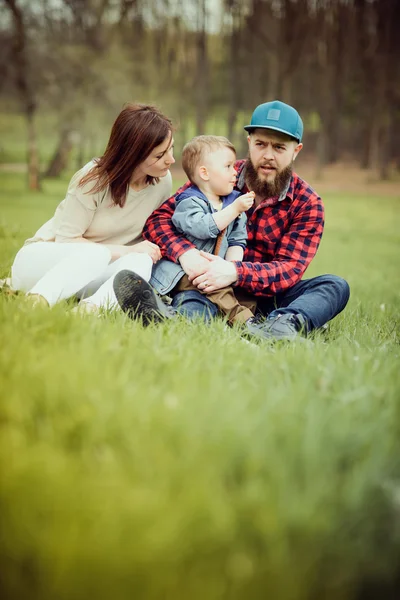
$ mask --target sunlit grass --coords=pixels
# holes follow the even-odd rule
[[[145,329],[121,315],[72,317],[65,302],[50,310],[29,310],[23,297],[0,296],[0,390],[0,554],[1,590],[5,598],[65,599],[82,598],[201,600],[238,599],[358,599],[363,585],[383,599],[385,582],[392,582],[399,564],[399,344],[400,279],[398,266],[399,230],[395,214],[399,199],[326,196],[327,225],[321,248],[307,275],[333,272],[350,280],[352,295],[346,311],[333,321],[328,332],[291,345],[243,344],[238,330],[227,330],[220,320],[211,327],[179,321]],[[63,196],[66,181],[45,183],[43,194],[27,194],[20,176],[1,174],[0,276],[6,275],[18,248],[50,215]]]

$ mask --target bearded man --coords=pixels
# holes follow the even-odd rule
[[[247,225],[248,239],[243,261],[229,262],[219,257],[199,251],[176,231],[171,221],[175,205],[175,197],[186,188],[187,184],[150,216],[145,225],[143,236],[160,247],[163,257],[180,264],[198,290],[175,295],[171,304],[188,317],[214,318],[218,309],[204,294],[232,285],[241,304],[257,302],[257,316],[245,325],[250,335],[270,339],[293,339],[300,334],[306,335],[315,329],[320,328],[345,308],[349,298],[349,287],[346,281],[336,275],[323,275],[310,279],[301,278],[317,251],[322,235],[324,223],[324,211],[322,201],[312,188],[293,171],[293,164],[302,148],[303,123],[297,110],[279,100],[259,105],[253,112],[250,125],[243,127],[248,133],[248,159],[236,161],[237,179],[235,188],[245,194],[252,190],[255,194],[254,206],[247,211]],[[134,274],[121,274],[114,286],[117,297],[123,309],[131,314],[153,316],[156,321],[167,317],[168,313],[149,285],[142,282],[132,291],[139,282]]]

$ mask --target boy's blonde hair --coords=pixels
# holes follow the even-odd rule
[[[182,151],[182,166],[189,180],[194,183],[196,169],[204,158],[205,153],[214,151],[220,148],[228,148],[236,154],[236,150],[232,143],[224,136],[201,135],[196,137],[195,137],[185,145]]]

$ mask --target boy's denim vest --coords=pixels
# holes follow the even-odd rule
[[[168,294],[178,283],[185,273],[179,263],[175,263],[166,259],[162,259],[154,265],[150,282],[153,287],[162,295]],[[219,250],[219,255],[224,259],[229,245],[238,245],[245,247],[247,238],[246,225],[246,219],[243,213],[240,218],[236,219],[228,225]],[[192,228],[192,235],[182,230],[183,235],[199,249],[213,254],[216,242],[216,237],[207,239],[200,239],[193,235],[195,228]],[[204,210],[210,213],[214,212],[208,200],[196,186],[192,185],[183,192],[176,198],[176,202],[193,197],[204,200]],[[234,191],[229,195],[222,198],[224,208],[233,202],[240,194],[240,192]],[[233,228],[236,231],[232,234]]]

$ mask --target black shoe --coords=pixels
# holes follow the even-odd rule
[[[153,288],[140,276],[132,271],[126,270],[122,270],[116,274],[113,282],[113,286],[116,297],[121,308],[132,319],[141,318],[144,326],[154,323],[158,323],[176,316],[176,312],[170,307],[163,303]]]
[[[304,317],[300,313],[292,314],[279,314],[275,317],[270,317],[262,320],[259,315],[249,320],[245,323],[245,333],[253,337],[271,340],[285,340],[292,341],[301,334],[306,335],[306,322]]]

